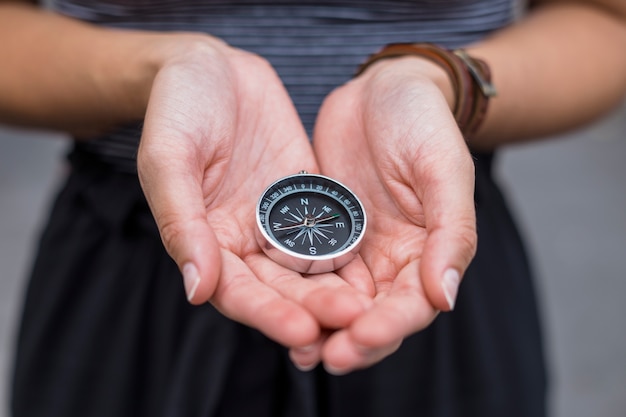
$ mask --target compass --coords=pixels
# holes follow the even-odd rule
[[[288,176],[278,180],[269,186],[260,197],[256,209],[256,217],[258,228],[257,241],[265,253],[276,262],[297,272],[313,274],[333,271],[345,265],[356,256],[367,224],[366,214],[361,203],[354,193],[337,181],[325,176],[303,172]]]

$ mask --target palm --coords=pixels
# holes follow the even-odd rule
[[[442,305],[441,291],[428,288],[434,271],[443,267],[443,257],[438,254],[442,232],[441,224],[447,215],[442,207],[443,201],[454,202],[440,195],[461,189],[459,211],[471,207],[466,214],[471,229],[473,212],[471,208],[473,175],[468,164],[468,153],[444,102],[438,107],[437,97],[422,97],[414,92],[399,94],[396,88],[380,89],[368,97],[363,91],[363,82],[359,80],[342,87],[329,96],[321,110],[315,130],[314,146],[322,172],[349,184],[362,198],[370,219],[369,226],[360,254],[372,275],[376,288],[376,307],[357,320],[347,329],[332,336],[325,350],[325,361],[332,367],[350,369],[368,365],[379,360],[397,348],[403,337],[422,329],[432,321]],[[460,175],[459,179],[445,185],[446,176]],[[458,172],[444,171],[455,166],[462,167]]]
[[[193,261],[202,278],[192,290],[191,301],[197,303],[210,300],[218,309],[231,318],[257,328],[279,342],[291,346],[307,345],[316,341],[320,331],[319,319],[300,306],[309,297],[338,295],[345,303],[335,303],[336,326],[342,326],[361,310],[356,294],[336,274],[325,274],[313,279],[302,279],[301,275],[276,264],[261,253],[255,239],[255,203],[265,187],[278,178],[304,169],[315,173],[317,167],[308,139],[284,90],[273,71],[260,59],[244,53],[228,50],[223,67],[216,65],[216,60],[194,62],[174,66],[161,73],[155,84],[147,114],[139,157],[140,176],[144,190],[153,210],[166,247],[184,271],[185,262]],[[342,286],[344,291],[331,291]]]
[[[389,131],[383,127],[355,123],[359,118],[345,116],[346,110],[340,111],[334,108],[334,103],[343,102],[343,99],[331,97],[327,102],[320,115],[314,142],[316,152],[323,172],[349,184],[361,198],[366,208],[369,219],[368,230],[361,250],[361,254],[372,275],[376,285],[376,291],[379,299],[390,295],[393,285],[416,291],[423,302],[421,306],[425,313],[434,313],[432,306],[427,302],[418,279],[406,283],[396,282],[397,278],[402,277],[401,271],[410,268],[415,268],[419,261],[427,234],[424,222],[423,207],[410,183],[396,170],[403,161],[393,159],[402,157],[393,153],[397,150],[373,145],[367,142],[372,130],[377,128],[383,131]],[[326,130],[326,126],[334,127]],[[418,278],[417,273],[412,278]]]

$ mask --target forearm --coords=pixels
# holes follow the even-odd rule
[[[626,91],[626,20],[595,6],[580,4],[561,3],[541,6],[534,10],[521,22],[468,49],[470,53],[489,62],[499,94],[496,98],[492,99],[486,120],[471,144],[473,148],[488,149],[506,142],[514,142],[553,134],[577,127],[596,119],[621,102]]]
[[[105,128],[110,125],[143,119],[152,83],[156,74],[166,61],[181,53],[179,46],[172,41],[176,36],[148,32],[108,29],[94,26],[53,14],[31,6],[9,2],[0,4],[0,53],[3,63],[0,67],[0,122],[4,123],[57,129],[75,132],[87,132]]]

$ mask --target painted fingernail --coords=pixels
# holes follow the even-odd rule
[[[188,263],[183,266],[182,271],[184,285],[187,297],[187,300],[191,302],[197,290],[199,284],[201,280],[199,273],[196,267],[193,263]]]
[[[444,272],[442,283],[442,287],[447,301],[449,306],[450,310],[453,310],[455,305],[459,285],[461,280],[460,275],[458,271],[454,269],[449,269]]]

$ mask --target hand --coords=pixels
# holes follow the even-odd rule
[[[432,79],[447,83],[446,74],[433,64],[416,58],[378,62],[356,79],[332,93],[323,104],[315,129],[314,147],[322,172],[347,184],[361,197],[369,216],[369,224],[360,254],[372,274],[376,289],[375,305],[345,328],[331,334],[319,353],[327,368],[333,373],[343,373],[375,363],[396,350],[405,337],[426,327],[436,316],[439,310],[453,309],[459,281],[476,250],[475,214],[473,197],[474,169],[471,157],[449,109],[449,103]],[[316,305],[306,304],[312,312],[316,311]],[[298,353],[292,353],[293,360],[299,362]]]
[[[330,273],[307,279],[274,263],[261,252],[255,240],[255,203],[265,187],[278,178],[304,170],[315,173],[318,169],[310,144],[294,108],[276,74],[266,61],[255,55],[231,48],[215,39],[186,35],[184,47],[170,48],[175,52],[159,71],[152,87],[138,157],[138,169],[142,186],[158,225],[165,246],[182,271],[189,301],[197,305],[208,300],[226,316],[258,329],[285,346],[300,348],[320,343],[320,320],[327,322],[330,314],[335,327],[345,326],[361,313],[370,299],[353,288],[361,286],[373,292],[370,275],[363,264],[352,266],[356,278],[350,286],[336,274]],[[310,296],[327,300],[327,310],[319,320],[301,305]]]

